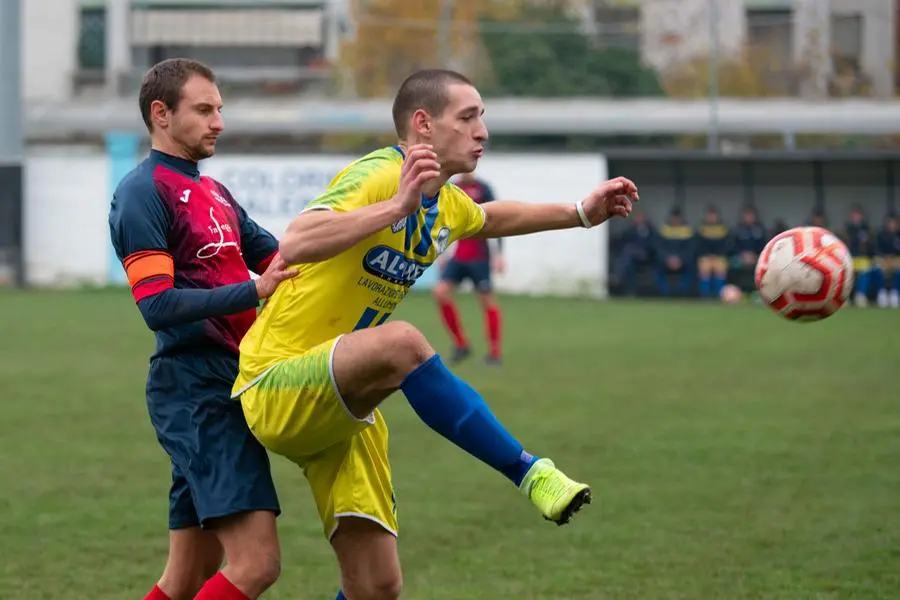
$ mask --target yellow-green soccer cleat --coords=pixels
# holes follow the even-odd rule
[[[583,505],[591,503],[591,491],[588,485],[574,481],[557,468],[549,458],[541,458],[532,465],[519,487],[522,491],[542,513],[545,519],[552,521],[560,525],[566,524],[570,519]]]

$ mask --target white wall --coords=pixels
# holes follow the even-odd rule
[[[107,218],[111,196],[110,167],[106,155],[94,149],[73,147],[31,149],[27,152],[25,182],[25,259],[29,282],[40,286],[109,282],[110,252]],[[241,155],[216,157],[203,163],[203,172],[222,180],[252,217],[278,237],[292,217],[325,188],[334,175],[354,157],[310,155],[286,156]],[[582,294],[606,296],[607,230],[604,226],[590,230],[576,229],[512,238],[505,241],[506,272],[496,279],[500,291],[559,295]],[[477,173],[493,186],[498,197],[534,203],[569,202],[583,197],[606,176],[606,160],[598,155],[527,155],[493,154],[484,158]]]
[[[26,157],[24,181],[24,243],[26,271],[29,283],[41,285],[64,285],[82,283],[106,283],[109,236],[107,222],[108,206],[110,201],[108,161],[105,154],[93,149],[73,146],[35,150],[29,147]]]
[[[562,295],[583,294],[605,297],[607,290],[607,226],[603,226],[589,230],[579,229],[538,233],[504,240],[505,273],[496,278],[496,289],[507,292]],[[518,200],[536,204],[542,203],[573,202],[584,197],[601,181],[607,178],[607,166],[604,158],[597,155],[572,154],[538,155],[516,155],[488,154],[481,161],[477,174],[491,184],[498,198]]]

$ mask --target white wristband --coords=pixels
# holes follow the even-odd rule
[[[584,228],[591,228],[593,225],[587,217],[584,210],[582,200],[575,201],[576,210]]]

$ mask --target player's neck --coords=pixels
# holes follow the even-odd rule
[[[450,178],[442,174],[440,179],[433,181],[429,183],[422,188],[422,192],[429,198],[433,198],[440,190],[447,181]]]
[[[196,159],[189,154],[182,146],[170,139],[164,138],[158,138],[154,137],[151,141],[151,148],[168,155],[188,161],[196,163]]]

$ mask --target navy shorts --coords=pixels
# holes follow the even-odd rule
[[[477,291],[484,292],[488,292],[492,290],[491,275],[491,268],[489,260],[484,260],[460,262],[455,259],[450,259],[446,265],[441,275],[442,280],[458,285],[466,280],[470,280]]]
[[[212,352],[206,354],[157,357],[151,360],[147,385],[147,406],[159,442],[171,459],[172,469],[172,483],[170,493],[169,528],[176,529],[194,526],[208,527],[210,519],[255,510],[265,510],[280,514],[280,508],[266,451],[249,430],[240,402],[231,400],[231,389],[238,370],[237,358],[224,353]]]

